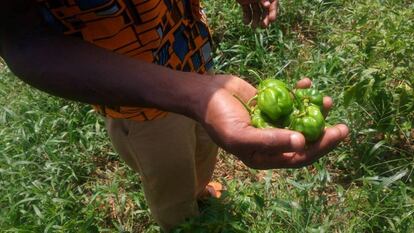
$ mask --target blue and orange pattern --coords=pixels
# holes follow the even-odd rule
[[[38,0],[39,6],[44,19],[49,26],[55,30],[66,35],[80,38],[95,45],[132,58],[161,65],[176,70],[182,71],[203,73],[212,68],[211,43],[211,37],[200,8],[198,0]],[[114,118],[124,118],[139,121],[152,120],[163,116],[167,114],[157,109],[117,106],[95,106],[96,110],[102,114]]]

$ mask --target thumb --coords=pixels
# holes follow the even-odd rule
[[[305,138],[301,133],[294,131],[283,129],[274,128],[264,129],[259,129],[249,126],[245,133],[246,141],[248,141],[250,148],[261,154],[279,154],[285,152],[302,152],[305,148]]]

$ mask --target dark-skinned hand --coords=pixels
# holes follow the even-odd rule
[[[342,123],[325,129],[323,136],[317,142],[310,144],[306,144],[304,136],[298,132],[285,129],[258,129],[251,126],[249,113],[234,95],[236,95],[246,102],[256,94],[256,89],[251,85],[238,77],[225,75],[216,75],[212,80],[212,85],[206,92],[207,97],[200,103],[198,119],[202,124],[214,141],[225,150],[235,155],[245,164],[249,167],[256,169],[297,168],[311,164],[332,150],[343,140],[348,136],[348,127]],[[311,85],[311,79],[305,78],[297,82],[297,88],[309,88]],[[324,104],[326,115],[333,104],[331,97],[324,97]]]
[[[236,0],[241,6],[243,14],[243,23],[247,25],[251,23],[251,27],[255,28],[259,26],[263,28],[267,28],[270,24],[276,20],[278,8],[278,0]]]

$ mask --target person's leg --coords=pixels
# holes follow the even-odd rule
[[[137,122],[120,119],[106,119],[108,131],[115,148],[130,167],[141,174],[145,195],[149,206],[153,216],[163,229],[167,231],[178,224],[184,221],[186,218],[198,215],[197,196],[197,186],[198,181],[196,173],[194,156],[196,152],[196,123],[192,120],[186,117],[176,114],[169,113],[165,118],[147,122]]]
[[[197,123],[196,126],[196,145],[195,162],[197,178],[198,183],[197,192],[199,197],[208,196],[212,196],[219,197],[219,190],[214,189],[221,189],[221,186],[217,185],[217,183],[211,183],[210,185],[211,187],[208,186],[211,180],[214,170],[217,159],[218,147],[211,139],[204,129],[201,125]],[[217,192],[217,196],[212,193]]]

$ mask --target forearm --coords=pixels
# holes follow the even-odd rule
[[[137,60],[102,49],[83,41],[74,38],[48,33],[10,33],[1,39],[1,47],[2,55],[13,72],[24,81],[42,90],[51,94],[73,100],[94,104],[126,106],[150,106],[187,115],[195,114],[191,111],[198,103],[198,97],[208,85],[209,77],[200,77],[201,75],[176,71],[167,68]]]

